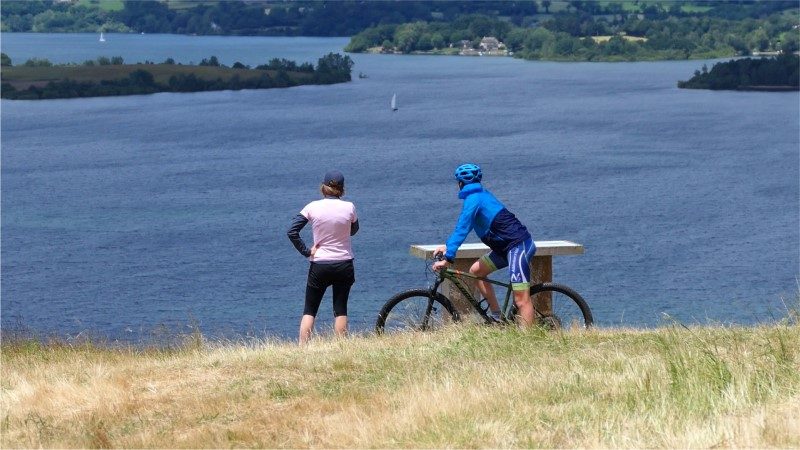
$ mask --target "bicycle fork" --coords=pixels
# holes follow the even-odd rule
[[[431,287],[430,294],[428,297],[427,305],[421,326],[422,331],[427,331],[432,314],[435,310],[434,305],[434,298],[438,295],[437,291],[442,282],[443,281],[439,280]]]

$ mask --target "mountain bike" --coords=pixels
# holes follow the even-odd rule
[[[466,272],[450,268],[432,271],[429,259],[425,264],[437,277],[429,288],[408,290],[397,294],[385,303],[379,313],[375,329],[378,334],[406,331],[429,331],[436,330],[450,323],[463,321],[469,316],[477,317],[479,323],[495,325],[516,323],[517,317],[517,308],[513,301],[511,284],[483,277],[479,277]],[[586,329],[591,327],[593,323],[592,313],[586,301],[574,290],[564,285],[547,282],[530,286],[531,300],[534,306],[535,324],[550,330],[569,329]],[[501,316],[499,321],[490,317],[488,302],[484,299],[478,300],[466,283],[464,279],[482,280],[506,289],[505,300],[501,307]],[[474,314],[462,313],[455,309],[451,300],[438,290],[445,281],[450,281],[468,302]]]

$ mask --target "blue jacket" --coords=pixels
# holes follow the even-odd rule
[[[463,243],[470,231],[474,229],[480,240],[494,251],[501,253],[504,257],[510,248],[531,237],[525,226],[492,194],[479,183],[465,184],[458,194],[459,198],[464,200],[462,209],[455,230],[447,240],[445,258],[452,262],[459,247]]]

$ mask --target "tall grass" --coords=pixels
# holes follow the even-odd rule
[[[358,336],[340,340],[316,339],[307,348],[279,342],[209,343],[198,337],[181,349],[107,349],[89,345],[67,346],[32,342],[3,343],[2,352],[0,439],[2,447],[484,447],[800,447],[800,325],[787,322],[779,325],[755,327],[666,327],[654,330],[602,330],[580,333],[550,333],[540,330],[455,326],[438,333],[385,336]]]
[[[29,67],[22,65],[3,68],[3,81],[10,83],[22,89],[33,83],[38,83],[68,79],[75,81],[100,83],[101,81],[125,79],[133,72],[137,70],[145,70],[151,73],[157,83],[168,84],[171,76],[192,74],[203,80],[214,80],[218,78],[228,83],[232,77],[237,76],[243,80],[256,79],[267,73],[272,78],[277,77],[277,71],[272,70],[240,69],[218,66],[183,65],[171,64],[138,64],[100,65],[89,66],[81,65],[56,65],[48,67]],[[287,76],[299,84],[307,83],[313,78],[313,74],[302,72],[287,72]]]

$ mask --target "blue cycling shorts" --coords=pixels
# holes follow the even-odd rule
[[[506,255],[492,251],[482,257],[482,261],[490,267],[493,272],[502,268],[509,267],[510,282],[514,291],[527,290],[530,288],[531,273],[530,268],[530,264],[536,250],[532,237],[510,248]]]

